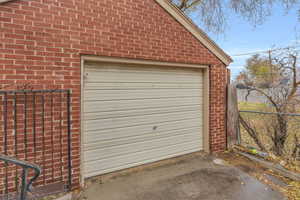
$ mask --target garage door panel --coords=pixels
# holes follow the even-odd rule
[[[175,98],[153,99],[142,99],[136,100],[138,99],[128,100],[122,100],[122,103],[118,100],[104,101],[94,101],[90,103],[85,103],[84,112],[84,113],[97,112],[109,111],[122,110],[128,110],[133,109],[131,110],[144,109],[158,108],[177,107],[187,106],[198,105],[202,105],[198,97],[183,97],[181,98]]]
[[[195,73],[199,73],[199,69],[189,68],[190,69],[179,67],[160,67],[148,65],[146,66],[136,65],[126,64],[128,65],[120,64],[106,63],[100,64],[102,68],[99,68],[99,63],[95,62],[96,63],[90,63],[90,62],[85,64],[86,69],[84,70],[87,72],[94,72],[103,73],[107,72],[126,73],[140,73],[144,74],[155,73],[171,75],[176,74],[184,74],[195,75]]]
[[[152,162],[185,154],[193,152],[199,151],[199,141],[194,141],[189,143],[182,143],[177,145],[169,146],[157,149],[152,149],[148,151],[142,152],[137,152],[133,154],[123,156],[119,156],[111,158],[95,161],[88,162],[86,166],[85,171],[86,177],[96,176],[97,174],[106,173],[126,168],[135,166],[146,163]]]
[[[196,151],[203,149],[203,74],[201,70],[196,70],[177,68],[141,67],[103,64],[94,64],[91,66],[86,66],[84,74],[84,88],[83,95],[84,109],[83,116],[84,140],[83,144],[84,158],[84,176],[87,177],[104,173],[170,157]]]
[[[198,118],[195,119],[191,119],[183,120],[172,122],[168,122],[152,124],[140,125],[139,125],[138,129],[139,129],[138,133],[136,130],[138,128],[134,126],[132,127],[115,128],[111,129],[102,129],[91,131],[85,131],[86,139],[84,142],[84,146],[85,145],[93,144],[93,142],[101,140],[102,141],[111,140],[115,141],[121,138],[127,138],[139,136],[145,136],[154,132],[154,131],[165,132],[174,132],[186,129],[193,128],[202,127],[202,121],[200,124]],[[155,126],[156,130],[152,130]]]
[[[162,108],[148,109],[144,109],[132,110],[134,109],[125,110],[117,111],[119,110],[113,111],[93,112],[88,113],[84,113],[84,118],[88,120],[99,119],[115,118],[130,117],[134,117],[150,115],[167,114],[175,114],[178,112],[186,112],[198,110],[202,111],[201,110],[203,109],[201,105],[197,105],[196,106],[192,106],[172,107]]]
[[[102,90],[88,91],[84,92],[85,98],[86,101],[90,101],[109,100],[116,100],[135,99],[144,99],[151,98],[149,99],[164,98],[168,98],[189,97],[201,97],[203,92],[201,89],[158,89],[151,89],[147,90]]]
[[[88,73],[86,77],[85,78],[87,83],[108,82],[114,82],[118,83],[122,82],[141,83],[179,83],[177,82],[187,83],[202,84],[202,82],[197,76],[181,75],[174,75],[173,77],[167,76],[163,74],[157,74],[149,76],[149,74],[137,74],[133,75],[130,73],[126,74],[126,73],[121,74],[119,73],[96,73],[92,72],[94,73]]]
[[[111,71],[106,72],[88,71],[86,73],[85,80],[87,83],[92,82],[99,82],[97,81],[106,82],[132,82],[145,83],[149,82],[168,83],[197,83],[201,84],[202,82],[199,78],[197,73],[190,74],[174,73],[150,73],[148,72],[144,73],[124,72],[121,70],[119,70],[115,72],[109,72]]]
[[[189,68],[191,69],[176,67],[178,68],[172,67],[159,68],[156,66],[148,66],[146,67],[142,66],[138,66],[118,64],[102,64],[101,68],[99,68],[99,63],[98,63],[94,65],[86,64],[86,67],[85,72],[87,73],[91,72],[93,74],[109,74],[111,73],[119,75],[123,77],[128,76],[126,75],[132,76],[136,76],[143,75],[143,76],[151,74],[150,75],[152,76],[157,74],[167,76],[170,78],[174,77],[175,75],[186,76],[191,76],[189,77],[197,76],[199,72],[199,69],[195,69]],[[147,76],[147,80],[149,77]]]
[[[125,127],[134,126],[138,126],[144,124],[155,124],[161,122],[171,122],[178,121],[186,119],[190,119],[201,118],[201,113],[200,115],[198,110],[194,111],[188,111],[173,113],[172,115],[168,114],[156,114],[140,116],[127,117],[123,117],[115,118],[86,120],[84,123],[84,127],[85,125],[87,131],[92,130],[105,129],[114,128]]]
[[[100,88],[104,90],[121,90],[125,88],[128,89],[180,89],[199,89],[199,85],[202,86],[202,84],[196,83],[177,83],[179,82],[172,83],[168,83],[150,82],[146,83],[140,82],[137,84],[134,82],[85,82],[85,87],[86,91],[89,90],[97,90]]]
[[[95,79],[96,77],[95,73],[92,77],[92,75],[87,75],[90,77],[86,78],[88,83],[90,82],[93,83],[100,81],[101,82],[127,82],[146,83],[175,83],[179,81],[184,82],[182,83],[187,83],[202,84],[202,81],[198,79],[196,78],[198,77],[190,78],[186,76],[179,76],[175,78],[168,78],[163,76],[159,76],[151,77],[151,78],[147,80],[146,78],[141,76],[129,77],[124,77],[120,78],[120,76],[109,77],[105,76],[101,77],[97,77],[97,79]],[[95,80],[90,80],[90,79],[94,79]]]
[[[199,141],[200,137],[199,135],[194,134],[194,132],[188,132],[190,133],[168,136],[170,137],[159,138],[159,137],[149,140],[145,140],[141,142],[136,142],[132,141],[131,143],[125,144],[116,145],[108,147],[98,149],[90,150],[86,150],[84,155],[87,162],[112,157],[129,154],[138,152],[143,151],[147,151],[153,149],[160,148],[168,146],[177,145],[183,143],[188,143],[194,141]],[[200,151],[200,146],[201,144],[199,143],[199,149]]]
[[[182,129],[165,131],[157,130],[152,130],[150,129],[142,135],[141,134],[130,136],[122,137],[123,135],[116,136],[116,137],[112,139],[108,139],[104,140],[103,137],[93,141],[84,144],[84,147],[86,151],[99,149],[99,147],[104,148],[121,145],[140,142],[149,141],[156,139],[160,139],[172,136],[176,136],[192,134],[195,135],[194,133],[196,132],[198,133],[202,131],[200,130],[204,127],[201,126],[197,127],[193,127]],[[197,137],[202,137],[199,135],[197,135]]]

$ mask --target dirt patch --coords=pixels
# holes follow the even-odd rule
[[[217,191],[222,191],[222,199],[233,199],[235,194],[231,193],[234,188],[238,189],[241,185],[241,181],[238,177],[236,171],[231,169],[229,170],[222,170],[222,171],[214,169],[210,169],[206,168],[208,169],[203,169],[195,171],[166,180],[158,184],[170,185],[166,190],[171,190],[178,191],[175,193],[169,193],[167,199],[173,200],[174,199],[212,199],[212,191],[219,192]],[[199,188],[201,185],[201,189]],[[230,187],[227,186],[230,185]]]
[[[240,164],[236,165],[238,168],[245,172],[249,173],[253,173],[254,171],[254,169],[247,165],[243,164]]]

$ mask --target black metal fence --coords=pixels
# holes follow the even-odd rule
[[[20,190],[20,194],[12,193],[7,193],[1,197],[4,198],[7,200],[16,200],[14,199],[23,200],[27,200],[28,192],[31,192],[32,190],[32,185],[34,181],[38,178],[41,173],[41,171],[40,167],[34,164],[24,161],[19,160],[8,156],[2,155],[0,153],[0,160],[4,162],[6,164],[4,165],[13,164],[17,166],[22,167],[22,182]],[[35,173],[35,174],[28,182],[28,176],[29,170],[33,170]]]
[[[69,189],[71,185],[71,122],[70,105],[71,99],[69,90],[18,90],[14,91],[0,91],[0,154],[6,155],[21,160],[33,163],[41,167],[42,172],[38,179],[33,184],[34,188],[33,193],[36,192],[35,196],[49,194],[63,190]],[[12,164],[7,164],[4,162],[0,162],[0,199],[6,199],[11,194],[19,194],[21,185],[22,167]],[[35,174],[31,171],[28,175],[28,180],[32,178]]]

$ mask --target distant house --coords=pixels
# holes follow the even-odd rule
[[[247,85],[244,82],[244,78],[246,78],[242,75],[236,79],[234,84],[236,84],[237,90],[238,101],[241,102],[261,103],[269,103],[268,99],[263,95],[258,92],[254,91],[249,92],[247,89],[248,89]],[[284,87],[291,87],[287,84],[290,84],[290,80],[289,78],[285,78],[281,80],[280,85]],[[298,70],[297,78],[298,76],[297,80],[300,81],[300,67]],[[298,89],[298,95],[300,98],[300,86]],[[262,90],[265,90],[266,93],[270,92],[266,88]]]
[[[259,93],[255,91],[251,91],[250,94],[247,89],[239,89],[237,90],[238,102],[259,103],[268,103],[267,98],[264,97],[264,96]]]

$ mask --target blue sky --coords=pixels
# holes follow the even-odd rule
[[[222,35],[216,35],[208,33],[209,36],[234,59],[234,63],[229,66],[232,72],[232,78],[234,78],[243,68],[245,61],[251,56],[244,56],[236,57],[232,55],[245,53],[258,51],[267,50],[273,47],[283,47],[291,45],[296,43],[300,44],[297,40],[297,31],[299,40],[300,24],[297,19],[297,9],[300,9],[300,5],[291,10],[287,13],[281,6],[275,5],[273,9],[272,15],[268,17],[266,21],[261,25],[255,27],[248,22],[238,16],[234,15],[229,16],[228,25],[226,32]]]

